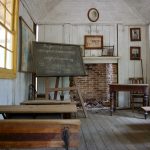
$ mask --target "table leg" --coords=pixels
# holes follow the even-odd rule
[[[2,113],[3,118],[6,119],[7,119],[7,117],[5,113]]]
[[[144,94],[144,106],[148,106],[148,95]]]
[[[148,112],[146,111],[144,111],[144,116],[146,120],[147,118]]]
[[[112,92],[110,92],[110,113],[111,117],[114,110],[114,93]]]
[[[113,103],[114,107],[113,111],[115,112],[116,111],[117,101],[116,103],[117,99],[117,94],[116,96],[117,92],[114,92],[113,98],[114,100],[114,105]]]

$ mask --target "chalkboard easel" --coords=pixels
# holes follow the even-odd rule
[[[85,108],[84,107],[83,99],[80,92],[79,88],[77,86],[73,87],[63,88],[58,88],[59,82],[59,78],[62,77],[66,77],[85,76],[86,74],[86,72],[84,66],[83,59],[81,53],[81,49],[79,45],[66,44],[43,42],[33,42],[32,44],[33,54],[34,70],[36,74],[37,77],[45,77],[45,98],[48,99],[49,99],[49,92],[54,92],[54,99],[57,99],[57,92],[60,91],[65,91],[76,90],[79,96],[80,100],[85,116],[86,117],[87,117],[87,113]],[[56,77],[55,89],[54,87],[53,89],[49,87],[49,81],[48,77]]]

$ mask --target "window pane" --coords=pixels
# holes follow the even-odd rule
[[[0,0],[0,3],[1,1],[4,5],[5,4],[5,0]]]
[[[5,48],[5,28],[3,28],[0,24],[0,45],[4,46]]]
[[[0,47],[0,67],[3,68],[4,68],[5,62],[5,49]]]
[[[12,17],[12,16],[6,9],[6,27],[10,29],[11,30]]]
[[[9,32],[7,32],[7,49],[12,50],[12,34]]]
[[[13,1],[15,0],[6,0],[6,7],[9,11],[9,13],[10,11],[12,15],[12,11]]]
[[[4,23],[4,8],[2,4],[0,2],[0,22]]]
[[[8,69],[12,69],[12,52],[8,51],[7,50],[6,57],[6,68]]]

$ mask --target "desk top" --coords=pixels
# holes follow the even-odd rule
[[[149,90],[148,92],[149,86],[149,84],[109,84],[109,87],[111,92],[116,91],[140,91],[148,94]]]
[[[26,100],[26,101],[19,103],[22,105],[48,105],[46,104],[51,105],[64,104],[72,104],[71,100],[66,100],[62,101],[58,100]]]
[[[111,86],[132,86],[130,87],[135,86],[149,86],[149,84],[108,84]]]
[[[63,105],[64,104],[60,105],[1,105],[0,108],[0,113],[70,113],[77,112],[77,108],[75,104],[67,104]]]

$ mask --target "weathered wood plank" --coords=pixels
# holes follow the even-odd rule
[[[150,131],[149,133],[150,128],[149,123],[150,125],[150,119],[145,120],[143,117],[143,114],[135,113],[133,114],[131,111],[117,110],[114,114],[113,116],[109,116],[109,111],[101,111],[97,113],[88,113],[88,118],[81,118],[81,128],[79,140],[79,147],[77,148],[71,148],[70,150],[100,150],[119,150],[119,148],[124,150],[149,150],[150,148]],[[48,150],[64,150],[64,148],[51,148]],[[45,150],[45,148],[43,149],[39,148],[36,150]],[[72,130],[76,129],[73,128]]]
[[[79,138],[80,124],[80,120],[75,119],[61,120],[34,120],[27,120],[18,119],[20,120],[11,119],[9,120],[0,120],[0,148],[30,148],[59,147],[64,147],[63,135],[68,133],[69,137],[69,147],[78,147],[79,145]],[[66,129],[67,133],[63,133]]]
[[[138,133],[137,135],[138,131],[136,131],[129,127],[130,123],[131,124],[128,120],[128,119],[124,117],[117,117],[119,118],[115,118],[119,121],[120,127],[122,130],[122,134],[130,141],[132,142],[130,143],[133,143],[137,150],[141,150],[140,149],[144,150],[148,150],[145,146],[143,142],[141,141],[143,141],[143,137],[139,134]]]
[[[77,109],[75,104],[67,104],[63,105],[1,105],[0,108],[0,113],[70,113],[77,112]]]
[[[91,132],[91,138],[93,139],[98,150],[108,150],[107,145],[106,147],[106,143],[103,139],[100,131],[97,129],[95,124],[97,124],[97,122],[93,120],[93,116],[91,114],[89,117],[90,119],[88,121],[88,127]]]

